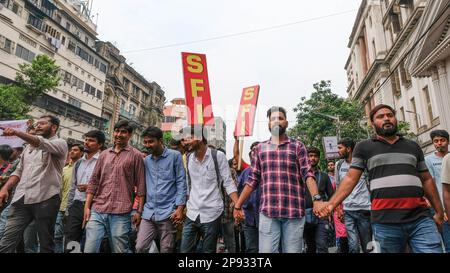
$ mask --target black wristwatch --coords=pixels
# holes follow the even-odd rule
[[[317,194],[312,197],[313,201],[313,202],[318,201],[322,201],[322,196],[319,194]]]
[[[242,210],[242,208],[238,208],[234,207],[235,208],[233,209],[238,211]]]

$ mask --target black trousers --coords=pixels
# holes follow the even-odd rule
[[[40,203],[34,204],[24,204],[24,197],[12,204],[7,217],[7,223],[4,235],[0,242],[0,253],[14,253],[22,237],[24,231],[34,219],[40,243],[40,253],[53,253],[55,248],[54,239],[54,232],[57,216],[61,201],[59,194],[57,194],[49,199]]]
[[[67,244],[72,241],[77,241],[75,242],[81,243],[83,234],[82,226],[84,213],[84,202],[75,200],[68,210],[68,214],[69,213],[65,227],[64,235],[65,237],[65,247],[64,245],[65,253],[67,250]]]

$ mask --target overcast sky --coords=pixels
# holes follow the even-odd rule
[[[265,113],[269,107],[275,105],[285,107],[288,111],[288,119],[293,127],[295,123],[295,115],[293,109],[304,95],[309,97],[313,90],[312,85],[321,80],[331,80],[333,92],[345,97],[347,84],[344,66],[349,54],[347,44],[361,0],[317,0],[313,1],[299,0],[165,0],[93,0],[93,14],[98,13],[98,31],[100,39],[115,43],[130,64],[150,81],[154,81],[163,87],[168,101],[176,97],[184,97],[184,89],[181,59],[181,52],[206,53],[214,115],[225,118],[227,125],[227,154],[231,154],[233,142],[232,134],[243,88],[257,84],[261,86],[254,136],[246,139],[245,156],[248,152],[248,146],[255,140],[265,140],[269,138]],[[171,47],[164,46],[263,29],[269,30],[234,36],[227,38]],[[280,28],[270,27],[288,25]]]

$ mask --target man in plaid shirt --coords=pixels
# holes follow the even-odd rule
[[[305,223],[304,212],[305,181],[313,199],[315,212],[321,202],[321,197],[318,193],[315,177],[308,159],[307,150],[302,142],[289,138],[286,134],[288,123],[286,116],[286,110],[280,107],[272,107],[267,114],[269,121],[269,129],[272,135],[271,139],[258,145],[255,151],[255,159],[252,163],[252,171],[244,189],[234,209],[234,216],[237,221],[243,220],[244,216],[241,206],[249,197],[252,191],[260,184],[262,190],[259,225],[259,253],[274,253],[279,252],[279,244],[281,239],[283,253],[302,253],[303,232]]]

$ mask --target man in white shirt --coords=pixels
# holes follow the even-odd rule
[[[221,225],[221,216],[224,210],[223,199],[223,188],[232,200],[233,204],[238,201],[237,189],[235,184],[232,179],[225,154],[216,150],[212,149],[207,146],[207,141],[203,134],[199,137],[195,137],[194,130],[191,130],[190,135],[186,136],[185,143],[190,153],[187,160],[188,189],[187,216],[184,223],[181,246],[181,253],[188,253],[195,251],[198,234],[203,237],[203,253],[215,253],[217,244],[218,233]],[[216,157],[216,162],[213,158]]]
[[[86,199],[86,193],[87,187],[96,164],[102,148],[105,142],[105,136],[103,132],[96,130],[85,133],[85,139],[84,144],[85,154],[76,164],[73,172],[71,188],[69,193],[67,209],[66,208],[67,222],[64,233],[65,233],[65,247],[70,241],[75,241],[81,244],[83,233],[82,225],[83,221],[84,207]],[[67,252],[67,247],[64,248]]]

